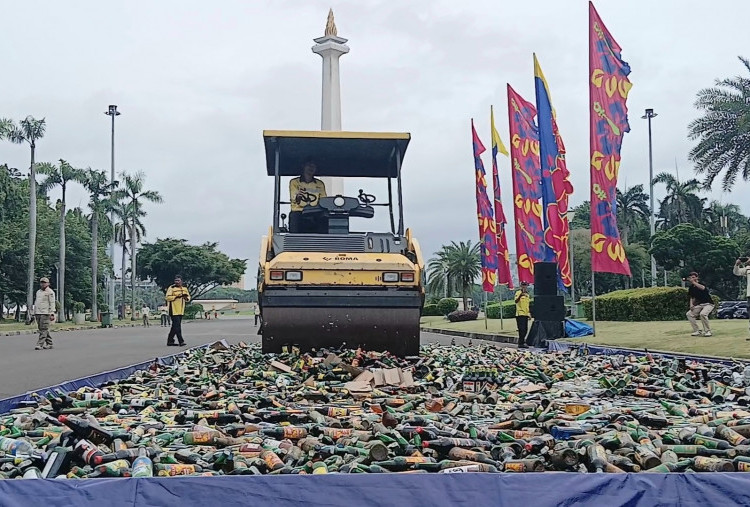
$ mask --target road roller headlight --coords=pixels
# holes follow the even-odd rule
[[[285,279],[288,281],[301,281],[302,279],[302,272],[300,271],[287,271],[285,275]]]
[[[383,273],[383,281],[391,283],[400,281],[399,280],[399,274],[395,272],[387,272]]]
[[[345,199],[343,198],[344,197],[338,196],[334,198],[333,202],[335,206],[339,207],[343,207],[345,203]]]
[[[401,281],[404,282],[414,282],[415,278],[415,276],[413,272],[403,272],[405,273],[401,273]]]

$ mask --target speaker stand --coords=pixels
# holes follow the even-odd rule
[[[526,338],[526,343],[528,346],[541,348],[546,347],[547,341],[562,338],[565,336],[564,331],[564,321],[546,321],[534,320]]]

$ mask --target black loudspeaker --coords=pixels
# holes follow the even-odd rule
[[[540,321],[553,321],[560,322],[566,319],[566,310],[563,296],[535,295],[533,302],[532,314],[535,320]]]
[[[557,263],[553,262],[536,262],[534,265],[534,292],[535,296],[557,296]]]

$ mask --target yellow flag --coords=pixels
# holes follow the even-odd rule
[[[492,145],[493,156],[498,152],[503,154],[509,157],[509,152],[503,143],[498,132],[495,127],[494,120],[494,113],[493,106],[491,106],[491,123]]]

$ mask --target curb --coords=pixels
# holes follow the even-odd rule
[[[142,324],[122,324],[114,325],[114,323],[111,327],[107,328],[99,326],[84,326],[59,329],[50,328],[51,333],[76,331],[97,330],[108,329],[127,328],[142,327]],[[0,332],[0,337],[5,336],[33,335],[38,334],[38,330],[34,329],[30,329],[28,330],[24,330]],[[184,323],[188,323],[191,321],[187,321]]]
[[[495,334],[475,332],[468,332],[426,327],[420,327],[420,331],[453,336],[457,336],[480,340],[511,344],[517,345],[518,339],[516,336],[500,334]]]

